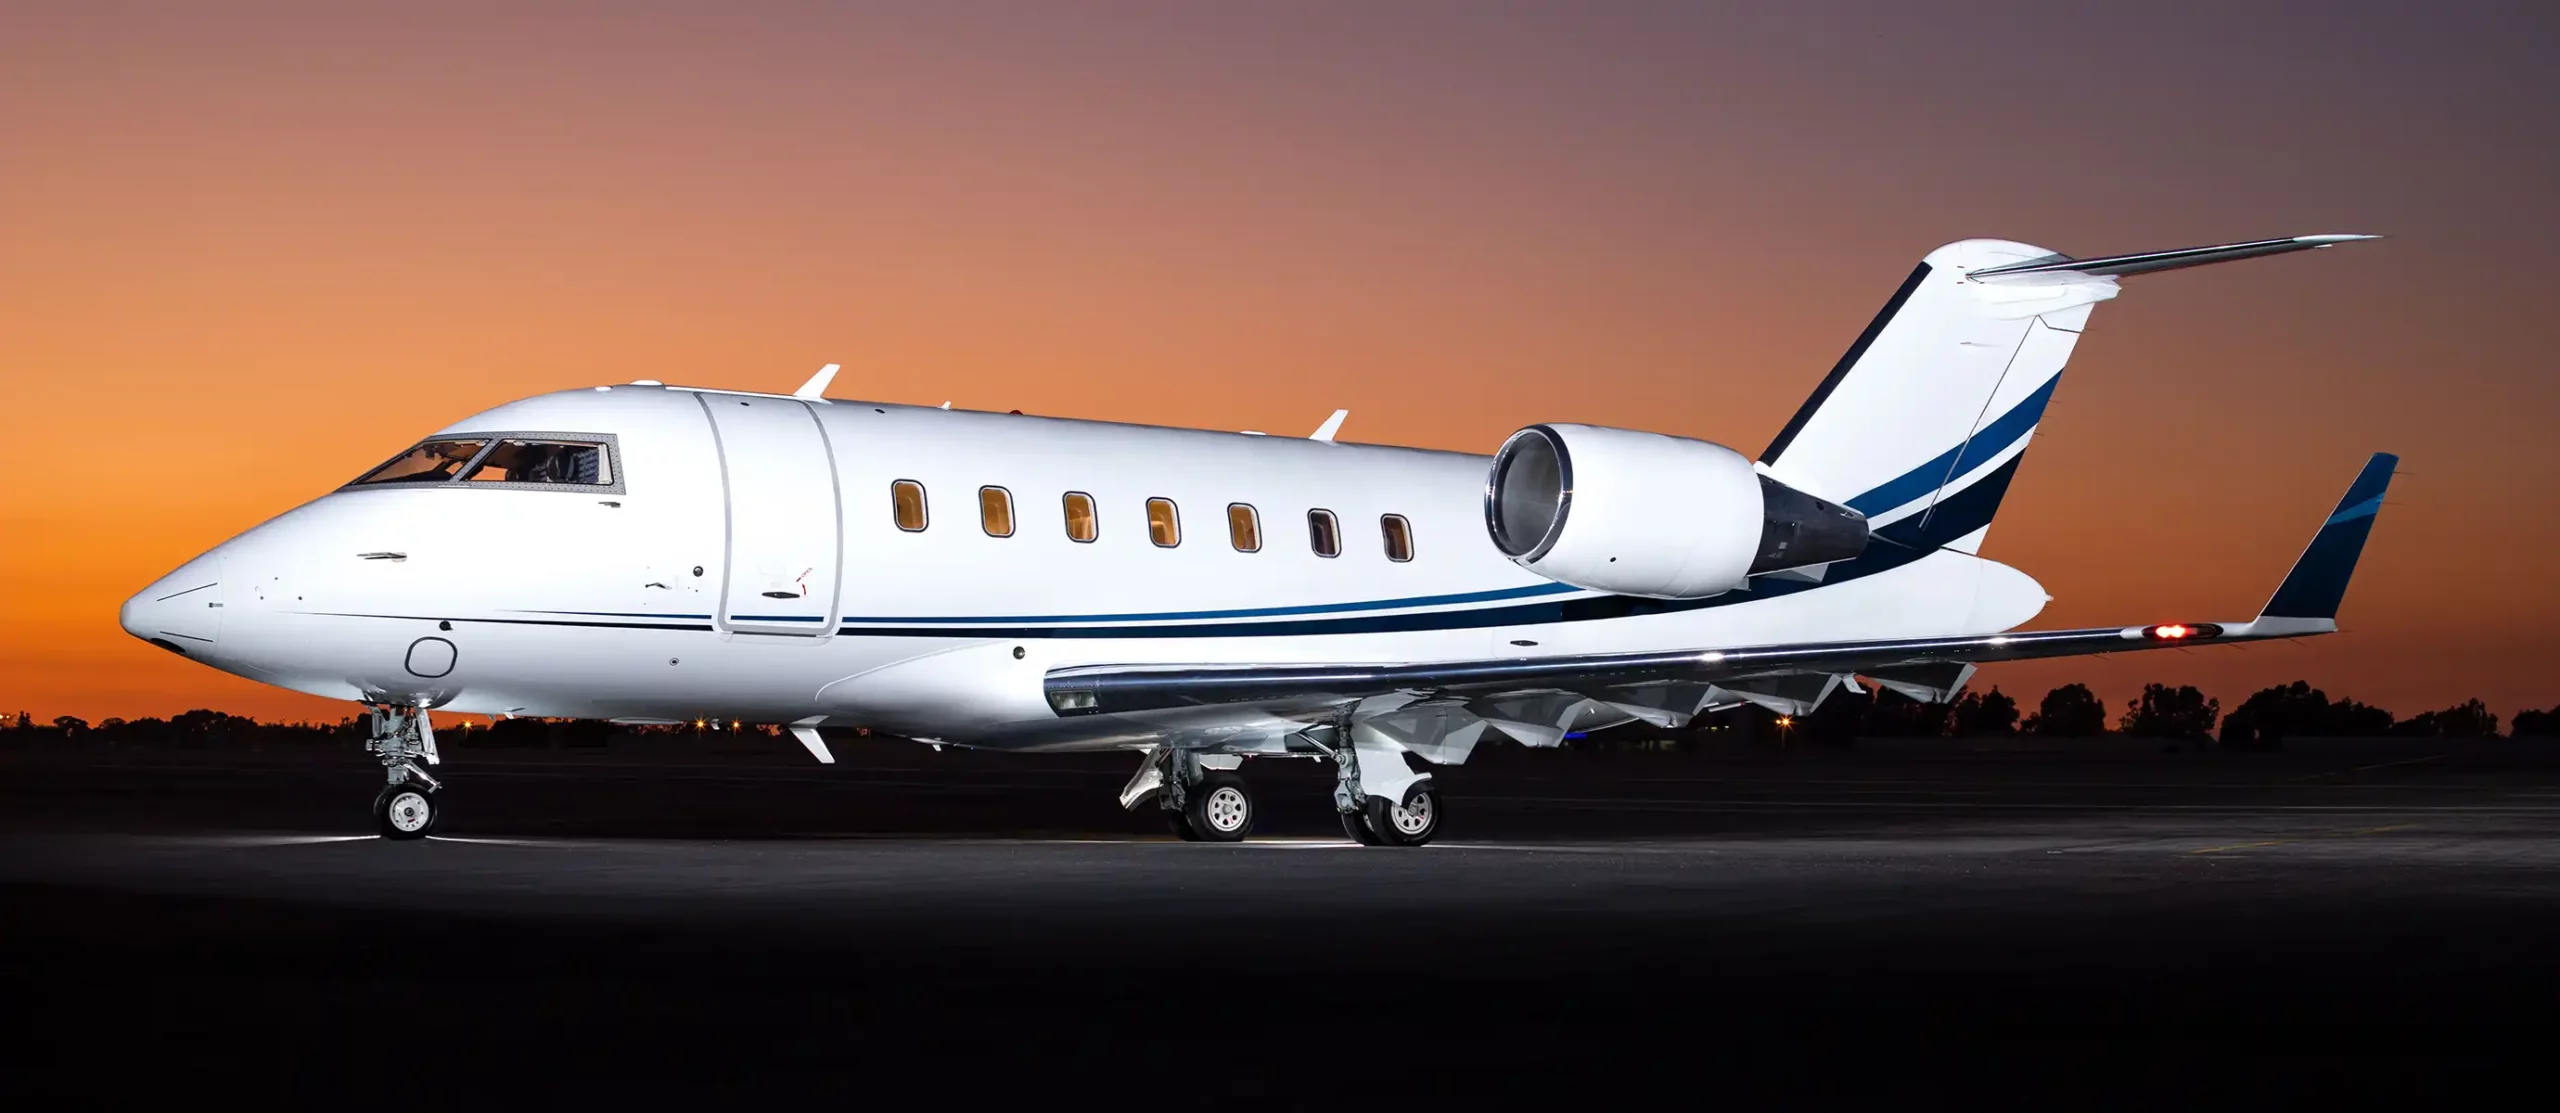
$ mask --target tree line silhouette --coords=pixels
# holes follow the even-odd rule
[[[2384,709],[2349,698],[2336,699],[2300,680],[2258,691],[2227,712],[2195,687],[2150,683],[2115,713],[2084,683],[2054,687],[2029,711],[1996,686],[1944,704],[1915,701],[1889,691],[1839,690],[1808,715],[1789,717],[1751,705],[1699,717],[1685,733],[1690,738],[1736,731],[1747,737],[1844,743],[1859,737],[1987,737],[2025,735],[2058,738],[2090,738],[2108,735],[2185,740],[2234,750],[2277,749],[2287,738],[2382,737],[2499,738],[2500,719],[2476,699],[2401,719]],[[108,718],[94,724],[67,714],[42,723],[23,710],[0,721],[0,747],[17,748],[65,743],[156,749],[259,749],[362,742],[366,721],[354,715],[336,722],[263,722],[204,708],[167,718]],[[667,747],[752,745],[781,736],[776,725],[713,721],[651,726],[616,725],[596,720],[508,719],[439,733],[462,745],[510,748],[592,748],[620,739]],[[2508,722],[2508,737],[2560,737],[2560,708],[2519,710]]]
[[[2219,702],[2193,686],[2151,683],[2113,712],[2088,685],[2073,682],[2052,689],[2029,711],[1995,685],[1946,704],[1919,702],[1888,691],[1835,693],[1812,713],[1793,719],[1747,708],[1755,734],[1774,728],[1810,739],[1869,737],[1966,737],[2028,735],[2065,738],[2113,735],[2208,742],[2236,750],[2275,748],[2288,738],[2349,737],[2499,738],[2500,719],[2477,699],[2401,719],[2387,710],[2349,698],[2333,700],[2323,691],[2300,680],[2258,691],[2225,714]],[[2517,711],[2510,726],[2513,737],[2560,736],[2560,707]]]

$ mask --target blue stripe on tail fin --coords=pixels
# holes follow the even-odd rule
[[[2005,482],[2043,415],[2095,305],[2116,296],[2120,277],[2326,247],[2366,237],[2325,235],[2292,237],[2076,260],[2036,245],[1989,239],[1962,240],[1936,248],[1916,267],[1759,457],[1758,471],[1787,486],[1867,514],[1879,538],[1977,552]]]
[[[2398,461],[2398,456],[2379,452],[2372,457],[2262,610],[2261,617],[2328,619],[2335,618]]]

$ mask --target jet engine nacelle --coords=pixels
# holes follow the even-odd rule
[[[1589,590],[1665,599],[1702,598],[1734,589],[1756,574],[1846,560],[1862,553],[1869,532],[1864,515],[1756,474],[1749,459],[1722,445],[1646,432],[1582,425],[1529,426],[1510,437],[1494,458],[1486,495],[1487,525],[1495,545],[1516,563],[1551,579]]]

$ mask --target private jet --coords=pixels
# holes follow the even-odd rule
[[[122,627],[153,645],[245,678],[368,707],[368,752],[386,771],[374,812],[381,835],[404,840],[435,832],[446,808],[430,711],[663,723],[712,717],[786,726],[817,762],[833,762],[824,732],[859,726],[925,743],[1015,751],[1132,751],[1139,764],[1118,802],[1158,810],[1185,840],[1240,841],[1255,825],[1246,759],[1289,756],[1331,763],[1342,832],[1366,846],[1423,846],[1442,830],[1441,776],[1491,737],[1551,748],[1571,734],[1639,721],[1667,729],[1743,703],[1801,716],[1852,687],[1949,702],[1984,663],[2329,634],[2397,459],[2372,455],[2255,618],[2021,631],[2049,599],[2035,579],[1977,553],[2092,311],[2130,276],[2340,245],[2370,236],[2317,235],[2081,259],[2009,240],[1962,240],[1929,253],[1757,457],[1699,439],[1581,424],[1530,424],[1486,456],[1340,442],[1341,413],[1305,439],[828,398],[834,364],[788,395],[640,381],[541,394],[456,420],[352,480],[187,562],[122,605]]]

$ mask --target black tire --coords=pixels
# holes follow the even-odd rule
[[[1235,772],[1213,770],[1206,773],[1200,782],[1192,786],[1186,796],[1183,816],[1194,833],[1201,841],[1224,842],[1242,841],[1250,832],[1255,817],[1252,797],[1244,779]]]
[[[1168,831],[1183,841],[1201,841],[1201,837],[1191,826],[1188,818],[1182,810],[1169,810],[1165,813]]]
[[[1385,845],[1368,825],[1365,815],[1365,809],[1357,809],[1350,812],[1337,812],[1346,837],[1364,846],[1376,846]]]
[[[1434,789],[1425,789],[1412,795],[1412,804],[1408,807],[1399,807],[1380,797],[1370,797],[1365,805],[1367,824],[1385,846],[1420,846],[1429,843],[1440,830],[1445,811]]]
[[[379,834],[386,839],[409,840],[422,838],[433,833],[440,824],[443,809],[440,792],[416,782],[388,786],[377,796],[373,806]]]

